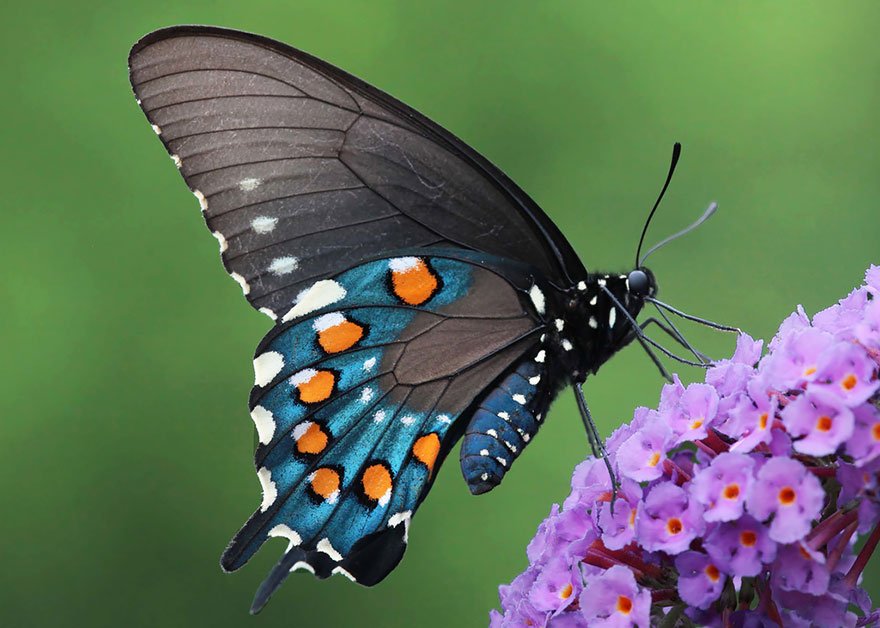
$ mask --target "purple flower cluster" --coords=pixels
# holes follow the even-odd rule
[[[527,548],[530,567],[499,591],[503,612],[491,611],[490,626],[618,627],[631,626],[865,626],[880,618],[860,584],[862,572],[880,537],[880,267],[873,266],[866,272],[866,284],[810,320],[800,308],[785,320],[762,358],[762,343],[742,334],[732,357],[712,364],[703,382],[685,386],[677,379],[663,388],[658,409],[637,408],[632,422],[615,431],[605,445],[621,483],[615,493],[603,461],[590,458],[574,469],[571,493],[561,509],[555,505]]]

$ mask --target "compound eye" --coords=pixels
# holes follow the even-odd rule
[[[648,294],[650,286],[650,282],[646,273],[637,269],[629,273],[628,278],[628,291],[634,296],[640,297]]]

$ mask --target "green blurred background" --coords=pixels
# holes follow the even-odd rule
[[[588,448],[569,392],[562,394],[547,425],[498,490],[479,498],[470,496],[452,459],[416,518],[406,559],[386,581],[370,591],[337,577],[325,582],[293,576],[258,619],[246,616],[252,594],[283,548],[278,540],[235,576],[221,575],[217,558],[232,534],[260,501],[252,464],[253,428],[246,409],[253,349],[269,324],[247,306],[219,264],[216,241],[206,232],[196,204],[136,105],[127,81],[126,56],[131,43],[150,30],[175,23],[210,23],[256,31],[310,51],[391,92],[457,133],[503,168],[547,209],[591,268],[628,269],[644,217],[663,180],[673,140],[684,143],[683,160],[649,239],[655,241],[695,217],[713,199],[722,209],[709,225],[652,258],[665,300],[769,339],[779,321],[800,302],[812,313],[851,290],[870,262],[878,262],[880,58],[880,3],[530,2],[358,2],[134,0],[123,2],[33,2],[4,11],[0,63],[3,67],[0,243],[3,367],[0,379],[2,511],[0,515],[0,624],[7,626],[227,626],[484,626],[499,583],[512,579],[526,564],[525,546],[552,503],[565,497],[571,470]],[[606,433],[640,404],[656,404],[661,381],[640,349],[630,347],[588,384],[589,402]],[[731,350],[732,339],[692,330],[695,341],[717,357]],[[877,568],[867,589],[878,594]]]

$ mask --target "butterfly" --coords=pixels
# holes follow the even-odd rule
[[[573,384],[584,419],[590,417],[580,385],[616,352],[634,340],[662,349],[644,335],[636,317],[658,289],[654,275],[636,258],[636,268],[626,274],[589,273],[562,233],[530,197],[496,167],[452,134],[394,98],[313,56],[261,36],[213,27],[181,26],[154,31],[135,44],[129,56],[130,78],[137,100],[198,202],[207,225],[219,243],[223,264],[251,305],[276,323],[254,353],[255,383],[248,402],[259,442],[254,456],[263,500],[221,556],[222,569],[236,571],[272,536],[287,539],[288,547],[257,593],[252,610],[258,611],[291,571],[306,570],[321,579],[338,573],[368,587],[381,581],[402,560],[413,516],[454,444],[461,440],[460,467],[471,493],[482,494],[497,486],[540,428],[552,400],[563,387]],[[674,327],[650,318],[682,344]],[[594,446],[602,448],[590,418],[587,424]]]

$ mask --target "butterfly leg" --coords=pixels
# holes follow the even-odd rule
[[[696,357],[704,362],[710,362],[711,358],[705,354],[697,350],[692,346],[678,329],[665,315],[662,311],[660,313],[667,325],[653,317],[648,318],[642,322],[640,326],[643,332],[651,323],[655,325],[681,346],[688,350]]]
[[[583,391],[582,384],[575,384],[573,386],[579,411],[586,430],[593,456],[603,460],[607,468],[612,485],[611,510],[613,515],[613,509],[619,487],[619,482],[609,460],[603,441],[594,422],[586,402]]]

